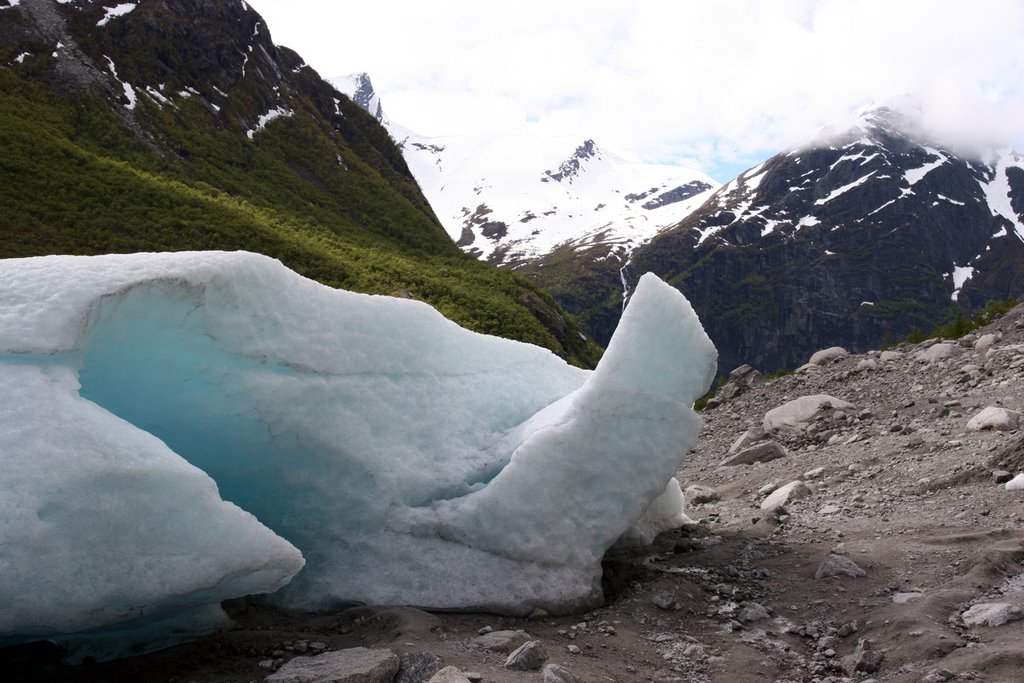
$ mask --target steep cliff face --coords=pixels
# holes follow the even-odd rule
[[[597,350],[539,287],[471,259],[457,248],[435,216],[394,141],[376,119],[320,77],[294,51],[275,45],[263,19],[242,0],[142,0],[120,3],[85,0],[0,0],[0,174],[0,257],[48,254],[215,249],[244,249],[274,256],[303,274],[333,286],[423,299],[471,329],[539,344],[582,364],[592,364]]]
[[[974,154],[959,153],[918,131],[912,112],[876,106],[861,112],[851,127],[826,129],[809,145],[777,155],[723,187],[697,212],[635,251],[626,281],[649,269],[668,279],[690,298],[719,348],[725,370],[745,362],[767,370],[798,365],[815,349],[838,344],[863,352],[889,336],[899,339],[916,326],[926,330],[953,317],[959,308],[979,308],[986,300],[1024,293],[1024,224],[1020,218],[1022,158],[1006,150]]]

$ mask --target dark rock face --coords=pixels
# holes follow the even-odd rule
[[[650,200],[642,204],[643,209],[653,210],[671,204],[686,200],[712,188],[710,184],[700,181],[694,181],[684,185],[671,189],[656,196]],[[631,195],[627,195],[626,197],[627,201]]]
[[[588,139],[576,149],[573,155],[567,160],[562,163],[557,171],[553,171],[549,170],[544,172],[543,182],[549,182],[549,179],[558,182],[571,182],[579,173],[582,166],[582,162],[597,155],[598,151],[596,145],[592,139]]]
[[[907,122],[891,110],[879,109],[867,114],[859,127],[808,148],[777,155],[721,189],[696,213],[634,252],[631,267],[623,271],[628,283],[649,270],[674,284],[689,298],[718,348],[722,369],[748,363],[765,370],[797,366],[816,349],[839,344],[860,352],[879,345],[886,337],[901,338],[917,327],[926,330],[951,319],[960,306],[976,310],[988,300],[1024,293],[1024,238],[1019,227],[1024,200],[1024,163],[1012,155],[992,164],[960,157],[936,144],[899,131]],[[997,213],[989,200],[1008,184],[1016,221]],[[956,268],[974,268],[965,283],[953,280]]]

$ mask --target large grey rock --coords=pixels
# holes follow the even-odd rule
[[[471,639],[470,644],[485,650],[507,654],[515,650],[525,643],[530,640],[530,636],[526,631],[520,630],[499,630]]]
[[[547,659],[548,656],[542,642],[537,640],[533,640],[524,644],[510,654],[503,665],[507,669],[525,671],[531,671],[540,669]]]
[[[974,348],[978,351],[984,351],[991,347],[998,342],[999,338],[996,334],[991,333],[987,333],[978,338],[974,343]]]
[[[429,679],[441,669],[441,660],[434,654],[427,652],[411,652],[399,654],[400,667],[394,683],[423,683]]]
[[[766,462],[788,456],[786,449],[775,441],[769,441],[748,447],[724,459],[719,466],[734,466],[762,462]]]
[[[276,672],[265,679],[266,683],[391,683],[399,669],[400,659],[390,650],[358,647],[349,649],[326,653],[311,657],[302,656],[296,657],[285,664]]]
[[[566,669],[556,664],[545,664],[542,670],[542,677],[543,683],[578,683],[578,679],[574,676]]]
[[[980,626],[997,627],[1024,618],[1024,609],[1005,603],[978,603],[967,610],[960,616],[966,626]]]
[[[817,351],[813,354],[808,361],[809,364],[820,365],[848,357],[848,352],[843,347],[835,346]]]
[[[818,394],[799,397],[767,412],[763,419],[762,426],[767,430],[775,429],[798,432],[806,429],[810,424],[819,419],[837,412],[852,414],[856,412],[856,407],[847,401],[823,394]]]
[[[902,359],[904,355],[902,352],[896,351],[886,350],[888,351],[882,351],[879,358],[882,363],[888,363],[888,362]]]
[[[824,560],[818,568],[815,574],[816,579],[827,578],[840,575],[844,575],[856,578],[866,576],[866,572],[850,559],[842,555],[830,553],[828,557]]]
[[[762,502],[760,506],[762,510],[769,511],[783,507],[791,501],[807,497],[812,493],[811,490],[803,481],[798,480],[789,483],[777,489],[773,492]]]
[[[918,353],[916,357],[919,360],[930,363],[951,357],[959,353],[960,349],[958,345],[949,343],[937,343]]]
[[[1019,428],[1021,413],[1002,407],[988,406],[971,418],[965,427],[970,431],[992,430],[1003,431],[1013,431]]]
[[[461,670],[454,666],[447,666],[435,673],[426,683],[471,683],[471,679],[464,674]]]

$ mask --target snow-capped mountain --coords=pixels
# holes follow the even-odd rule
[[[613,253],[620,258],[667,226],[675,224],[702,204],[719,183],[704,173],[680,167],[629,162],[602,148],[589,138],[542,138],[519,135],[478,135],[423,137],[395,123],[386,116],[367,74],[355,74],[330,80],[340,90],[379,119],[402,148],[407,163],[449,235],[463,249],[493,263],[515,267],[538,258],[567,243],[600,245],[603,257]]]
[[[920,109],[902,102],[864,108],[849,123],[824,127],[808,143],[770,158],[717,190],[700,209],[635,251],[624,282],[649,269],[669,279],[690,298],[720,350],[724,372],[745,361],[766,370],[799,364],[815,349],[837,344],[861,351],[880,344],[885,336],[904,337],[914,326],[926,330],[950,319],[959,308],[977,309],[990,299],[1024,294],[1024,158],[1008,149],[964,152],[926,132],[921,124],[924,117]]]

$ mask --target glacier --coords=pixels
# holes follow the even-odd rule
[[[529,614],[536,606],[563,613],[599,604],[602,554],[621,537],[645,537],[685,519],[674,474],[697,437],[701,423],[691,406],[713,381],[717,354],[686,299],[653,275],[643,276],[596,371],[574,368],[545,349],[466,331],[421,302],[335,290],[299,276],[271,258],[244,252],[185,253],[46,257],[0,260],[0,494],[0,645],[47,638],[110,656],[214,627],[224,618],[218,604],[226,598],[264,593],[283,606],[317,611],[355,602]]]

